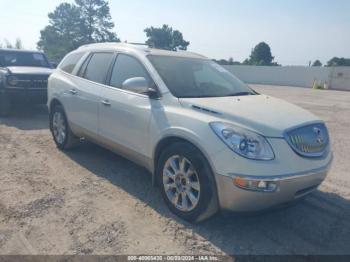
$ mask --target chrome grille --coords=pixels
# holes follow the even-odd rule
[[[48,80],[49,75],[17,75],[13,74],[15,75],[10,75],[8,79],[8,85],[16,87],[24,88],[39,89],[45,89],[47,88]],[[12,81],[9,80],[11,79]]]
[[[285,137],[287,141],[294,151],[300,155],[306,157],[321,157],[327,153],[329,146],[329,136],[328,131],[326,127],[323,123],[316,123],[312,124],[287,131]]]

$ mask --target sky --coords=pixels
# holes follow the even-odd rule
[[[336,56],[350,58],[350,0],[178,0],[174,1],[166,0],[110,0],[111,13],[115,26],[115,30],[121,40],[131,42],[144,42],[146,38],[143,31],[146,27],[153,26],[159,27],[166,23],[183,33],[185,39],[191,42],[188,50],[200,53],[208,57],[218,59],[231,57],[236,61],[242,61],[249,56],[253,47],[261,41],[268,43],[277,62],[284,65],[308,65],[309,61],[319,60],[324,63]],[[25,48],[35,49],[40,36],[40,32],[48,23],[47,14],[54,10],[56,6],[63,2],[72,2],[72,0],[0,0],[0,43],[4,39],[14,42],[16,38],[21,38]]]

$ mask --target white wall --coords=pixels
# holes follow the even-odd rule
[[[330,78],[330,84],[332,89],[345,90],[349,90],[350,92],[350,67],[333,67],[332,70]]]
[[[330,89],[350,90],[350,67],[314,67],[292,66],[281,67],[267,66],[246,66],[234,65],[232,66],[223,66],[230,71],[243,81],[247,83],[258,84],[281,85],[292,86],[307,87],[311,88],[315,80],[322,84],[327,83]]]

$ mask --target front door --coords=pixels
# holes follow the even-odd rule
[[[104,87],[102,95],[103,99],[100,105],[99,131],[101,136],[115,144],[121,146],[121,149],[130,150],[135,153],[136,152],[143,156],[147,156],[147,150],[149,138],[149,132],[152,104],[159,102],[151,99],[145,94],[136,93],[122,89],[122,85],[125,80],[135,77],[143,77],[151,83],[151,78],[144,67],[136,58],[129,55],[119,54],[112,69],[110,78],[109,87]]]

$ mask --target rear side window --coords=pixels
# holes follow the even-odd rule
[[[71,74],[73,71],[75,67],[84,54],[85,53],[74,53],[72,54],[67,56],[63,61],[60,66],[60,69],[66,72]]]
[[[141,63],[136,59],[130,56],[122,54],[119,54],[113,68],[110,83],[110,85],[114,87],[121,88],[125,80],[136,77],[143,77],[150,82],[150,78]]]
[[[96,53],[92,55],[83,75],[83,78],[85,78],[94,82],[100,83],[103,84],[105,83],[105,79],[107,75],[109,67],[113,57],[113,53]]]

